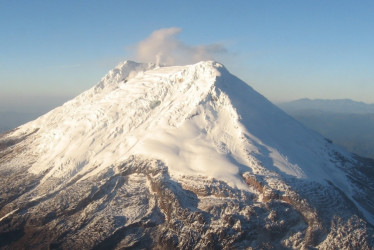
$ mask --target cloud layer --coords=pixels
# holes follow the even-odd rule
[[[181,28],[170,28],[160,29],[155,31],[148,37],[144,40],[139,42],[136,46],[135,51],[135,60],[142,62],[152,62],[160,64],[173,65],[182,65],[195,63],[204,60],[214,60],[217,56],[228,53],[226,49],[222,44],[215,43],[217,44],[191,46],[186,44],[178,38],[178,34],[181,32]]]

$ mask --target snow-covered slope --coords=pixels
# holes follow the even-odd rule
[[[239,216],[244,208],[262,207],[276,199],[276,209],[266,209],[270,217],[275,213],[287,214],[285,206],[292,206],[300,218],[290,224],[287,233],[268,244],[282,247],[323,246],[332,242],[330,238],[340,230],[353,236],[362,230],[363,244],[371,245],[373,238],[365,238],[374,225],[373,198],[368,198],[374,189],[370,164],[338,148],[317,133],[307,129],[280,110],[246,84],[231,74],[219,63],[208,61],[186,66],[163,67],[126,61],[108,73],[97,85],[60,107],[0,137],[0,169],[3,179],[8,174],[25,179],[24,190],[18,194],[0,196],[4,206],[0,212],[0,222],[8,221],[23,208],[30,216],[45,210],[55,214],[49,223],[56,228],[57,218],[67,223],[65,210],[72,207],[79,207],[78,211],[71,212],[81,220],[94,212],[107,219],[115,214],[114,224],[101,222],[100,226],[114,227],[104,232],[113,238],[119,228],[124,231],[128,230],[127,222],[137,218],[151,216],[154,224],[163,225],[165,237],[169,239],[179,238],[173,244],[182,248],[184,240],[170,234],[170,214],[176,213],[161,196],[168,194],[178,201],[177,207],[182,207],[186,213],[206,212],[201,216],[216,216],[219,223],[222,214],[214,215],[211,209],[218,201],[224,207],[232,203],[239,208],[224,213]],[[116,189],[114,196],[122,201],[112,204],[92,198],[101,185],[114,186],[108,190],[104,187],[102,196],[107,196]],[[334,217],[353,223],[364,223],[366,226],[353,226],[344,230]],[[263,235],[251,242],[242,239],[239,246],[249,246],[260,247]],[[92,219],[81,227],[71,239],[81,232],[92,234],[92,230],[86,224]],[[270,219],[272,227],[278,223],[288,223],[289,218],[280,215],[281,220]],[[122,233],[123,238],[115,246],[132,246],[125,241],[128,234]],[[87,247],[104,246],[106,237],[102,234],[103,241],[98,240]],[[49,202],[56,203],[57,199],[64,200],[64,205],[53,205],[56,209],[46,207]],[[163,221],[160,214],[152,212],[155,207],[161,210],[169,224]],[[185,246],[205,247],[202,237],[198,244],[189,243]],[[178,214],[175,219],[184,225],[185,230],[192,232]],[[120,192],[115,188],[119,182],[128,187]],[[125,208],[130,203],[134,203],[132,209],[119,209],[121,203]],[[215,228],[211,218],[210,223],[200,222],[210,228]],[[134,198],[140,191],[145,195],[143,199]],[[27,218],[17,215],[18,219],[27,224]],[[101,209],[94,208],[97,201],[101,201]],[[258,212],[259,219],[264,217],[265,212]],[[64,236],[58,235],[51,238],[55,241]],[[63,246],[83,246],[70,243]],[[125,194],[129,199],[118,198]],[[68,191],[76,194],[60,194]],[[91,193],[88,197],[82,190]],[[337,228],[332,229],[333,220]],[[266,229],[271,232],[279,229]],[[332,211],[334,206],[339,212]]]

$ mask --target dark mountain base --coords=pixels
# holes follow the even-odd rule
[[[40,196],[36,195],[45,187],[49,187],[52,183],[42,183],[40,177],[29,174],[25,171],[13,172],[7,179],[25,183],[23,190],[18,190],[9,182],[0,184],[0,190],[6,190],[7,196],[2,195],[0,215],[0,247],[6,249],[35,248],[68,249],[156,248],[191,248],[226,249],[251,247],[265,249],[273,249],[334,246],[335,248],[358,249],[370,249],[373,245],[373,227],[357,216],[355,207],[333,185],[329,188],[312,184],[305,186],[299,194],[294,191],[279,193],[247,173],[242,176],[255,191],[251,193],[234,189],[219,181],[186,177],[179,182],[175,182],[170,178],[167,168],[161,162],[132,156],[128,161],[93,178],[83,179],[77,178],[66,185],[59,186],[62,182],[56,179],[54,185],[56,191]],[[373,168],[363,166],[363,171],[372,174]],[[8,173],[1,172],[2,179]]]

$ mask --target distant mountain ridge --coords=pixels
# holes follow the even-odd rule
[[[319,100],[301,99],[299,100],[279,104],[278,106],[303,124],[330,139],[335,143],[358,155],[374,159],[374,104],[367,104],[362,102],[358,102],[347,99],[337,100]]]
[[[285,110],[293,112],[297,111],[306,110],[315,110],[327,112],[344,113],[361,114],[374,113],[374,104],[366,104],[368,103],[354,101],[350,99],[312,99],[304,98],[293,101],[280,103],[279,102],[278,106]]]

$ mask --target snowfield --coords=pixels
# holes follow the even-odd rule
[[[214,62],[202,62],[192,66],[160,67],[126,61],[113,70],[96,86],[69,102],[21,128],[18,133],[29,133],[38,128],[43,135],[37,142],[37,152],[44,156],[34,163],[30,171],[36,173],[51,169],[45,178],[54,177],[70,178],[78,173],[85,173],[98,164],[105,167],[114,160],[120,162],[135,154],[151,155],[165,161],[172,172],[183,174],[199,174],[228,181],[233,185],[243,187],[241,179],[238,175],[240,166],[244,165],[253,172],[259,171],[254,163],[257,154],[264,158],[263,163],[267,169],[276,171],[283,176],[317,180],[328,180],[341,179],[344,183],[344,175],[332,173],[325,139],[306,129],[270,104],[267,100],[234,77],[230,75],[222,65]]]
[[[117,218],[102,224],[94,220],[82,231],[78,230],[74,237],[92,232],[94,225],[109,226],[101,229],[111,235],[126,234],[116,246],[131,246],[131,235],[123,233],[130,224],[152,215],[152,224],[158,225],[170,220],[170,207],[161,201],[160,194],[172,197],[186,214],[192,212],[199,222],[198,210],[220,217],[224,214],[214,212],[217,206],[226,207],[231,203],[238,207],[226,214],[246,214],[247,221],[237,221],[231,226],[241,231],[245,230],[240,223],[249,223],[250,213],[269,214],[264,224],[269,232],[284,227],[288,215],[293,214],[295,220],[287,228],[288,232],[270,245],[297,248],[308,246],[327,246],[327,239],[334,240],[332,233],[342,230],[343,234],[356,226],[344,230],[337,224],[334,232],[330,231],[334,208],[342,209],[340,217],[349,221],[369,223],[363,234],[371,232],[374,221],[374,203],[369,193],[374,190],[373,180],[357,170],[359,164],[365,173],[371,173],[359,158],[337,147],[318,134],[304,127],[275,106],[241,80],[230,74],[224,66],[216,62],[208,61],[186,66],[163,67],[155,64],[143,64],[126,61],[109,72],[97,85],[56,109],[0,137],[0,173],[4,176],[8,173],[15,173],[28,180],[34,176],[23,193],[12,198],[1,197],[5,202],[0,214],[0,225],[7,222],[29,200],[33,204],[30,209],[48,210],[45,206],[56,199],[64,200],[64,207],[69,208],[75,203],[78,208],[70,213],[78,216],[100,213],[96,220],[109,214]],[[114,190],[116,198],[109,201],[99,210],[99,200]],[[277,199],[277,208],[254,212],[258,208],[264,209],[263,204]],[[262,247],[257,238],[255,243],[241,241],[240,245],[231,246]],[[175,246],[208,246],[203,244],[195,245],[180,239]],[[210,224],[210,228],[228,227],[218,219]],[[91,193],[89,197],[80,191],[70,197],[68,191],[73,192],[81,185],[81,189]],[[93,242],[90,246],[106,246],[105,235],[100,235],[101,243]],[[317,231],[325,232],[326,237],[310,236]],[[66,215],[61,207],[53,213]],[[369,178],[368,184],[364,187],[359,183]],[[102,185],[104,194],[96,194]],[[75,246],[71,237],[67,246]],[[145,197],[129,198],[142,193]],[[317,215],[321,211],[325,211],[326,215]],[[127,204],[124,208],[120,209],[121,204]],[[372,244],[368,239],[365,246]],[[177,218],[184,218],[179,212]],[[247,206],[252,208],[246,212]]]

